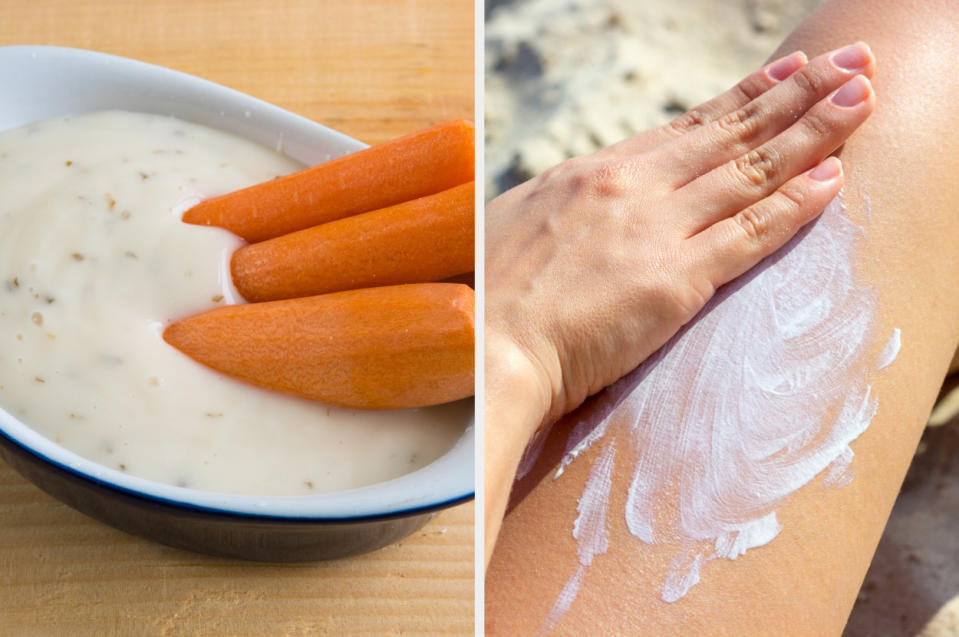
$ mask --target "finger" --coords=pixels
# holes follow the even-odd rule
[[[838,193],[843,182],[842,167],[838,158],[830,157],[809,171],[790,180],[768,197],[730,217],[711,226],[687,240],[691,254],[700,255],[693,271],[705,278],[715,289],[739,276],[784,245],[803,226],[818,216]]]
[[[686,218],[677,221],[690,235],[753,204],[774,191],[789,179],[819,162],[842,144],[873,110],[874,96],[870,83],[864,76],[856,76],[805,114],[802,118],[781,134],[759,147],[711,171],[672,194],[681,209],[693,211]]]
[[[656,149],[658,164],[674,188],[678,188],[726,162],[743,155],[782,132],[823,98],[859,74],[871,76],[875,67],[874,57],[866,43],[857,44],[816,57],[780,84],[742,107],[692,132]]]
[[[744,106],[787,78],[808,62],[804,52],[797,51],[770,63],[746,77],[726,92],[694,108],[668,123],[662,126],[621,141],[605,149],[597,154],[613,157],[621,157],[645,152],[716,120],[721,117]]]

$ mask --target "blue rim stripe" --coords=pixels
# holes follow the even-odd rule
[[[475,497],[475,490],[448,500],[422,506],[388,513],[341,517],[321,517],[264,515],[205,506],[171,499],[130,489],[79,471],[26,446],[11,436],[0,427],[1,437],[29,455],[62,471],[106,489],[118,492],[119,494],[175,508],[179,508],[206,514],[267,522],[276,522],[294,524],[334,524],[338,523],[383,521],[391,519],[428,513],[467,502]]]

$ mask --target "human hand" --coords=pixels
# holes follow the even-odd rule
[[[585,398],[619,379],[659,348],[702,308],[718,287],[739,276],[782,245],[822,211],[843,185],[839,159],[827,157],[873,112],[874,98],[869,80],[876,64],[867,45],[858,44],[817,57],[808,63],[799,52],[768,65],[726,93],[658,129],[636,136],[589,156],[569,160],[490,202],[486,215],[486,321],[487,415],[498,383],[518,383],[535,391],[536,415],[527,433],[577,407]]]

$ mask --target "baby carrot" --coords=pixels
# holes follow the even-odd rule
[[[474,292],[467,285],[428,283],[363,289],[288,300],[223,307],[179,321],[165,328],[163,339],[193,359],[216,370],[260,386],[339,406],[369,409],[405,408],[440,404],[474,394]]]
[[[474,126],[471,121],[459,120],[437,125],[385,143],[307,168],[298,172],[201,202],[183,214],[183,222],[224,227],[250,242],[257,242],[355,214],[378,209],[439,192],[474,179]]]
[[[443,279],[439,282],[452,283],[457,283],[467,285],[475,290],[475,271],[471,271],[459,275]]]
[[[231,267],[234,284],[246,300],[257,302],[316,295],[357,288],[437,281],[472,271],[474,266],[474,181],[439,193],[379,210],[349,217],[243,247],[233,254]]]

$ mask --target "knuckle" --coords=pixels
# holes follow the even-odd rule
[[[734,220],[749,243],[757,246],[762,244],[769,233],[770,227],[769,216],[755,207],[748,207],[735,215]]]
[[[779,194],[782,202],[787,209],[803,209],[807,198],[807,192],[801,187],[793,185],[787,185],[780,189]]]
[[[768,184],[781,168],[782,160],[778,152],[768,147],[761,147],[750,151],[733,162],[735,169],[740,181],[752,190],[760,191]]]
[[[673,120],[667,125],[668,129],[676,134],[681,135],[706,124],[707,120],[704,114],[698,109],[694,108]]]
[[[741,99],[748,103],[755,99],[765,92],[766,88],[757,80],[755,76],[751,76],[742,80],[733,88],[733,92]]]
[[[831,122],[824,117],[822,113],[810,111],[803,116],[800,121],[802,125],[810,134],[814,135],[817,139],[830,136],[834,131],[834,127]]]
[[[800,69],[791,76],[793,81],[803,93],[816,99],[825,92],[826,82],[825,78],[816,72],[814,68],[805,67]]]
[[[623,195],[627,189],[627,180],[624,174],[625,170],[622,162],[607,161],[595,163],[575,172],[571,179],[575,189],[592,197],[611,198]]]
[[[763,118],[761,110],[754,103],[750,103],[732,112],[725,115],[717,121],[718,128],[733,137],[743,140],[748,140],[756,136],[761,128]]]

